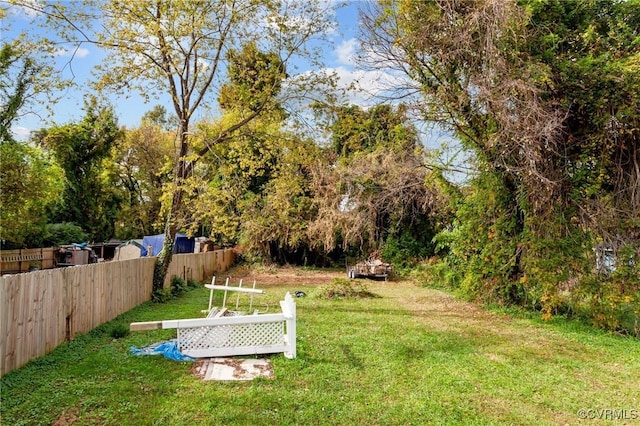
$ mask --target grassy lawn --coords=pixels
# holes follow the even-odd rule
[[[270,356],[276,378],[241,382],[204,382],[191,374],[192,363],[181,363],[154,356],[138,357],[129,354],[129,346],[142,346],[175,336],[175,329],[132,333],[117,340],[110,336],[115,324],[166,319],[199,317],[208,303],[208,292],[202,287],[162,305],[145,304],[1,378],[1,425],[200,425],[328,425],[517,424],[640,424],[640,341],[611,335],[570,323],[543,323],[537,320],[490,312],[457,300],[445,293],[417,286],[409,281],[367,282],[370,291],[379,297],[353,300],[329,300],[313,296],[323,279],[309,271],[274,270],[254,274],[259,286],[269,292],[260,298],[273,313],[286,291],[304,290],[309,296],[298,299],[298,359],[289,360],[280,355]],[[331,282],[331,274],[323,275],[325,283]],[[613,416],[627,418],[613,422]]]

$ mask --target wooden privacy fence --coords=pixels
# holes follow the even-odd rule
[[[197,281],[201,281],[212,276],[216,272],[224,271],[228,269],[234,261],[232,249],[222,249],[208,252],[189,254],[174,254],[164,283],[165,287],[169,286],[171,277],[175,275],[179,276],[185,279],[192,279]]]
[[[55,263],[55,256],[56,248],[38,248],[34,249],[0,250],[0,274],[12,274],[26,272],[35,269],[49,269],[54,267]]]
[[[85,333],[146,301],[151,297],[154,265],[157,257],[143,258],[37,271],[0,277],[0,376],[22,366],[30,360],[48,353],[60,344],[73,338],[79,333]],[[167,287],[173,274],[200,281],[216,272],[228,269],[233,261],[233,252],[229,249],[202,253],[174,255],[165,283]]]

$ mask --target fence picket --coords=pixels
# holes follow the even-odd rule
[[[151,296],[155,256],[137,259],[107,262],[66,268],[41,270],[22,274],[0,276],[0,376],[20,367],[33,358],[45,355],[67,339],[72,339],[77,333],[84,333],[149,300]],[[218,251],[175,255],[169,269],[165,286],[169,285],[172,274],[183,276],[183,271],[187,271],[187,277],[201,281],[206,277],[202,274],[212,275],[215,270],[227,270],[233,262],[233,252],[229,249],[219,251],[226,262],[218,265]]]

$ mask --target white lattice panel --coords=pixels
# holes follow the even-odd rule
[[[204,326],[184,328],[178,328],[178,339],[180,350],[183,352],[194,350],[218,348],[279,345],[283,344],[285,322],[277,322],[239,324]]]

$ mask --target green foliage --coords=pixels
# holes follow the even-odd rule
[[[222,87],[219,100],[225,114],[217,123],[204,123],[200,126],[204,134],[204,140],[210,140],[230,123],[252,114],[257,116],[240,130],[232,132],[225,143],[209,147],[192,177],[184,181],[185,202],[189,210],[186,222],[191,224],[190,232],[202,229],[210,230],[210,237],[220,244],[242,244],[246,256],[258,256],[268,261],[275,260],[285,262],[290,254],[305,250],[307,245],[306,226],[314,211],[309,192],[309,172],[318,155],[318,148],[310,141],[283,130],[285,114],[278,97],[285,74],[284,65],[275,53],[259,51],[254,43],[249,43],[239,50],[229,52],[228,82]],[[194,149],[200,149],[203,141],[193,139]]]
[[[227,55],[228,64],[228,82],[220,88],[219,104],[224,111],[239,110],[244,110],[248,112],[258,112],[263,111],[267,114],[274,114],[284,117],[284,109],[278,103],[276,98],[282,88],[282,83],[287,77],[284,63],[274,52],[261,52],[254,41],[244,45],[240,51],[234,49],[229,51]]]
[[[596,327],[614,331],[618,333],[640,337],[640,274],[637,261],[639,251],[637,246],[631,245],[625,245],[618,248],[615,254],[616,261],[612,271],[603,270],[599,275],[586,275],[569,283],[572,285],[561,289],[556,296],[562,313],[577,318]]]
[[[63,172],[47,154],[40,149],[25,143],[11,141],[0,143],[0,218],[0,238],[3,242],[3,248],[41,247],[45,226],[48,220],[48,209],[58,200],[63,188]]]
[[[120,322],[117,322],[112,325],[110,329],[109,334],[113,339],[120,339],[125,337],[129,335],[130,334],[130,330],[128,325],[124,323]]]
[[[395,272],[407,272],[421,261],[428,258],[434,254],[435,248],[433,241],[435,234],[433,227],[432,219],[425,215],[413,223],[402,223],[399,227],[398,231],[391,231],[384,243],[382,253],[382,258],[388,263],[392,264]]]
[[[63,222],[65,223],[46,224],[43,243],[45,247],[64,245],[75,243],[88,242],[89,235],[85,232],[84,232],[80,226],[70,222]]]
[[[634,284],[628,282],[622,285],[616,277],[590,277],[586,279],[582,279],[573,291],[560,293],[563,305],[569,315],[576,317],[593,326],[608,330],[612,330],[619,333],[640,337],[640,289],[637,276]]]
[[[155,289],[152,294],[152,301],[156,303],[165,303],[180,296],[184,293],[192,290],[201,287],[200,283],[191,279],[186,280],[180,276],[174,274],[170,279],[170,283],[169,287],[165,288],[164,287]]]
[[[187,283],[182,277],[175,275],[171,277],[170,283],[171,293],[173,297],[177,297],[188,289]]]
[[[456,271],[455,281],[445,285],[459,288],[461,293],[468,298],[508,304],[520,301],[522,295],[520,290],[512,280],[517,280],[519,272],[519,244],[517,211],[514,207],[507,191],[501,188],[501,183],[489,175],[483,175],[474,181],[473,190],[457,204],[456,217],[451,228],[440,233],[436,238],[438,246],[446,250],[445,262]]]
[[[588,305],[594,314],[610,306],[612,311],[603,315],[607,327],[618,330],[620,322],[632,333],[634,320],[619,320],[634,311],[626,303],[628,294],[622,291],[628,280],[613,275],[609,278],[595,277],[592,250],[596,242],[620,239],[637,248],[640,237],[637,190],[640,179],[640,113],[640,69],[637,65],[640,18],[639,2],[538,0],[511,2],[404,1],[384,2],[366,19],[370,49],[382,52],[386,60],[411,77],[424,99],[420,110],[424,117],[447,127],[476,158],[479,177],[470,182],[454,200],[455,221],[437,239],[446,267],[428,267],[430,271],[469,298],[500,304],[517,304],[542,311],[544,318],[577,310],[574,302],[568,302],[572,293],[583,292],[581,309]],[[603,285],[596,287],[580,283],[593,279]],[[612,306],[598,303],[601,297],[614,301]]]
[[[395,108],[390,105],[380,104],[366,110],[359,106],[354,105],[335,108],[331,113],[334,117],[330,127],[332,144],[331,149],[344,161],[349,162],[353,160],[358,161],[356,154],[362,155],[371,152],[380,147],[393,151],[399,151],[415,147],[418,138],[416,129],[409,124],[406,113],[406,107],[402,105]]]
[[[111,154],[115,166],[111,175],[111,181],[115,183],[121,194],[122,200],[121,207],[118,211],[115,226],[115,237],[123,240],[137,238],[143,235],[153,235],[162,231],[162,222],[160,217],[161,201],[164,185],[172,180],[171,171],[175,149],[173,145],[174,133],[167,128],[170,124],[170,119],[166,117],[166,111],[160,107],[156,107],[144,115],[139,128],[124,130],[124,135]]]
[[[2,103],[0,103],[0,143],[3,143],[14,140],[10,132],[12,122],[18,117],[21,109],[30,96],[39,73],[43,68],[36,64],[34,60],[21,51],[17,44],[8,44],[3,41],[0,47],[0,95],[2,98]]]
[[[0,47],[0,125],[0,219],[0,238],[3,248],[39,247],[41,243],[43,228],[47,221],[47,209],[60,194],[62,181],[61,171],[42,150],[27,144],[14,141],[10,131],[13,121],[20,116],[21,111],[39,87],[39,79],[43,78],[45,67],[36,62],[17,39],[9,43],[3,42]]]
[[[172,287],[166,288],[164,286],[165,278],[168,272],[168,269],[172,259],[173,254],[172,250],[173,244],[173,237],[167,232],[165,232],[163,247],[158,256],[154,268],[151,297],[152,301],[161,303],[166,301],[168,298],[172,297]]]
[[[108,172],[110,164],[107,160],[113,148],[122,135],[112,107],[100,107],[94,98],[85,103],[85,116],[78,124],[70,124],[40,131],[36,138],[41,145],[52,153],[64,171],[66,179],[63,195],[54,212],[53,220],[63,222],[72,222],[82,227],[94,241],[105,241],[114,235],[114,224],[121,200],[119,194],[115,191]]]

